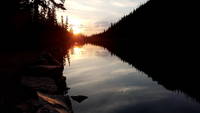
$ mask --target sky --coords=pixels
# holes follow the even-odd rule
[[[136,8],[147,1],[148,0],[66,0],[65,3],[66,11],[58,11],[57,15],[58,17],[58,21],[59,21],[61,16],[63,16],[65,21],[67,15],[69,25],[75,32],[79,33],[79,32],[86,35],[90,35],[101,32],[109,27],[111,23],[115,23],[116,22],[122,17],[128,14]]]

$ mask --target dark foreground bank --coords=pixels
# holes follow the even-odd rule
[[[11,53],[6,53],[1,56],[0,74],[1,74],[0,86],[1,92],[0,96],[1,112],[4,113],[42,113],[46,112],[59,113],[69,113],[73,112],[70,99],[67,93],[69,89],[66,84],[66,78],[62,76],[63,69],[64,63],[65,65],[64,59],[66,54],[57,51],[57,54],[50,51],[29,51],[23,52]]]

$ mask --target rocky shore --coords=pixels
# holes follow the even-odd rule
[[[20,69],[12,68],[14,69],[10,68],[10,72],[9,74],[9,70],[1,72],[2,76],[1,82],[1,86],[0,87],[2,92],[0,97],[0,103],[2,107],[1,112],[4,113],[71,113],[73,112],[70,98],[69,99],[68,92],[69,88],[67,88],[66,81],[66,79],[62,74],[64,68],[64,64],[56,59],[51,54],[46,52],[47,53],[40,53],[37,55],[30,55],[35,57],[30,60],[30,57],[28,63],[20,63],[24,65],[16,66]],[[14,65],[18,63],[16,63],[11,64]],[[15,69],[18,71],[13,71]],[[20,61],[15,61],[18,62]]]

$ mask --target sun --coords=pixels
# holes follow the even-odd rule
[[[81,29],[75,26],[76,27],[72,27],[73,33],[76,34],[80,34],[81,33]]]
[[[76,34],[80,34],[82,32],[81,27],[81,21],[78,19],[73,19],[69,21],[69,23],[71,27],[73,33]]]

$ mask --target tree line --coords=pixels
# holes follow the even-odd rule
[[[1,46],[5,49],[11,48],[12,49],[17,47],[22,48],[31,47],[38,47],[42,46],[46,44],[53,44],[51,43],[57,44],[67,40],[66,37],[68,32],[67,31],[67,26],[65,22],[64,24],[63,17],[61,17],[61,23],[58,23],[56,14],[56,10],[67,10],[64,6],[65,0],[11,0],[9,1],[5,0],[7,1],[2,1],[2,5],[4,5],[7,7],[1,7],[2,14],[1,19],[1,39]]]

